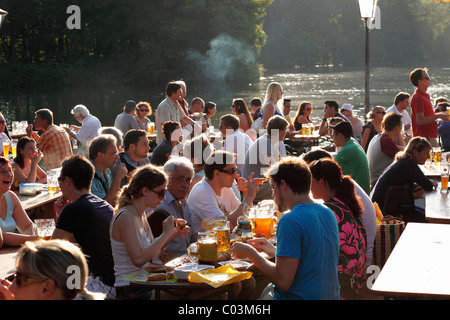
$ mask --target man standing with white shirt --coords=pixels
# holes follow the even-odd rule
[[[67,132],[71,138],[78,140],[81,144],[84,151],[87,152],[90,143],[93,139],[99,135],[99,129],[101,128],[101,124],[98,118],[90,114],[90,113],[86,106],[80,104],[74,107],[71,112],[76,120],[82,124],[81,127],[73,125],[70,126],[70,128],[64,128]]]
[[[400,113],[402,116],[403,129],[406,131],[411,129],[411,119],[409,114],[406,110],[410,103],[410,94],[403,92],[399,92],[396,96],[394,100],[394,104],[389,108],[386,111],[386,113],[394,112],[396,113]]]
[[[157,108],[155,118],[155,125],[157,133],[156,140],[157,145],[162,142],[164,136],[162,130],[162,125],[168,121],[172,121],[177,122],[181,124],[181,120],[187,124],[194,125],[194,121],[190,118],[188,116],[180,105],[179,100],[181,100],[183,95],[183,87],[179,83],[175,82],[169,82],[166,87],[166,98],[161,102]]]

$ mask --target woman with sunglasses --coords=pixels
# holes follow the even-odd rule
[[[189,232],[189,228],[176,227],[174,216],[168,217],[163,223],[163,232],[159,237],[154,238],[145,213],[146,208],[156,208],[165,198],[168,179],[166,173],[159,168],[150,164],[138,168],[133,173],[128,185],[123,187],[119,196],[113,219],[110,226],[110,234],[116,280],[115,284],[117,299],[133,298],[146,300],[151,298],[151,290],[137,288],[130,286],[130,281],[122,280],[133,272],[138,270],[153,260],[159,259],[160,252],[163,247],[177,236],[186,237]]]
[[[16,194],[10,190],[14,176],[10,162],[7,158],[0,156],[0,195],[2,195],[0,199],[0,227],[2,234],[4,246],[20,246],[25,242],[31,240],[37,240],[39,236],[33,236],[33,223],[28,216]],[[20,232],[16,234],[16,228]]]
[[[430,191],[437,186],[437,182],[428,179],[423,173],[419,166],[424,164],[430,156],[431,145],[427,139],[422,137],[414,137],[408,143],[404,150],[396,154],[394,162],[388,167],[384,171],[379,178],[372,191],[370,196],[373,202],[377,202],[384,215],[388,215],[400,216],[406,222],[426,222],[424,210],[414,204],[414,198],[422,196],[424,191]]]
[[[5,300],[72,300],[76,299],[87,300],[101,300],[105,298],[103,294],[88,292],[85,287],[89,273],[86,259],[81,249],[77,246],[65,240],[40,240],[36,241],[29,241],[24,244],[20,250],[16,258],[16,272],[12,283],[6,280],[1,281],[0,288],[0,292],[3,296]],[[76,272],[78,276],[76,286],[73,280]]]
[[[385,108],[381,106],[377,106],[367,115],[367,119],[372,120],[362,127],[361,145],[366,153],[369,144],[372,138],[376,135],[382,132],[381,124],[385,114]]]
[[[355,186],[350,176],[343,176],[341,169],[335,160],[323,158],[310,164],[310,169],[312,176],[311,191],[314,198],[323,200],[325,205],[329,207],[335,214],[338,224],[340,243],[340,248],[338,264],[338,273],[341,290],[341,299],[359,299],[358,292],[364,285],[366,270],[366,257],[367,253],[366,240],[366,232],[361,219],[363,208],[362,202],[355,192]]]
[[[140,128],[141,129],[146,131],[147,132],[150,125],[151,121],[148,117],[148,116],[152,115],[152,110],[150,104],[147,102],[142,102],[142,101],[137,104],[137,113],[135,116],[135,118]]]
[[[313,109],[311,102],[305,101],[303,101],[299,106],[296,114],[294,118],[294,127],[296,131],[301,131],[303,123],[304,124],[314,124],[311,119],[311,116]]]

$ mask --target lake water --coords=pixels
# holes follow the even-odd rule
[[[301,101],[308,100],[314,105],[313,121],[319,122],[323,114],[323,101],[330,99],[337,100],[338,104],[348,103],[352,104],[356,113],[362,118],[364,117],[364,71],[329,71],[329,69],[318,68],[308,72],[273,74],[261,78],[259,83],[248,84],[239,91],[228,89],[222,86],[218,86],[211,90],[204,90],[198,86],[191,86],[188,82],[188,102],[196,96],[200,96],[206,101],[213,101],[218,104],[218,112],[213,119],[213,125],[217,127],[221,115],[231,112],[230,106],[233,98],[244,98],[248,104],[253,97],[257,96],[264,100],[265,91],[268,84],[274,81],[281,83],[284,89],[284,97],[292,99],[291,117],[294,115]],[[119,86],[110,87],[98,86],[79,86],[74,87],[46,90],[23,91],[19,90],[0,92],[0,110],[5,116],[10,128],[12,120],[26,120],[30,123],[33,119],[35,110],[45,107],[49,108],[53,111],[56,124],[63,123],[78,124],[69,111],[77,104],[83,104],[87,106],[91,113],[99,118],[104,126],[113,125],[116,115],[122,112],[124,102],[131,99],[137,102],[141,100],[149,102],[154,110],[164,98],[164,86],[160,88],[150,88]],[[396,94],[401,91],[413,93],[414,89],[409,79],[410,69],[382,68],[371,69],[370,90],[370,99],[371,107],[378,105],[390,107]],[[450,68],[429,69],[429,74],[432,79],[431,86],[428,91],[433,99],[439,96],[450,97]]]

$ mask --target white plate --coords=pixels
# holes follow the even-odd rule
[[[184,280],[188,280],[188,277],[191,272],[196,272],[209,269],[214,269],[214,266],[208,265],[196,265],[192,263],[191,263],[178,267],[177,266],[174,270],[174,274],[175,278]]]
[[[233,268],[238,269],[245,269],[253,265],[251,262],[249,262],[242,260],[230,260],[226,261],[222,261],[218,263],[218,264],[222,266],[227,265],[231,265]]]

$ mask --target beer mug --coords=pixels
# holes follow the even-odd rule
[[[33,235],[38,235],[40,239],[48,240],[51,239],[53,232],[55,229],[55,220],[53,219],[36,219],[34,220],[33,229]]]
[[[440,147],[435,147],[431,150],[433,150],[433,153],[434,163],[439,164],[437,163],[441,163],[441,158],[442,152]]]
[[[230,222],[226,220],[215,220],[213,231],[216,233],[218,245],[218,252],[230,252]]]
[[[216,265],[218,261],[218,245],[217,236],[215,232],[208,231],[206,232],[199,232],[198,235],[197,247],[198,257],[198,264]]]
[[[47,180],[48,192],[50,193],[54,193],[59,192],[59,185],[58,178],[60,174],[60,169],[52,169],[47,172]]]
[[[449,173],[449,164],[447,163],[441,163],[441,193],[448,193],[448,189]]]
[[[255,229],[254,227],[254,232],[256,235],[261,234],[265,235],[263,236],[268,239],[272,237],[275,229],[276,218],[273,213],[272,209],[268,207],[261,207],[256,211],[256,215],[254,219]]]

